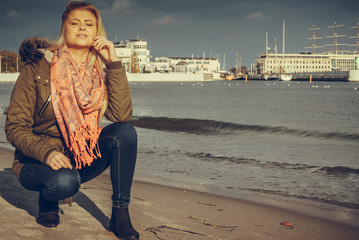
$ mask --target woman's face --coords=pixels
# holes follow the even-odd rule
[[[66,28],[65,32],[66,40],[67,44],[69,48],[75,48],[79,49],[84,48],[89,48],[92,46],[93,40],[97,35],[97,21],[95,15],[90,11],[82,9],[75,9],[69,13],[68,17],[65,24]]]

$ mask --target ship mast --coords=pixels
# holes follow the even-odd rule
[[[282,50],[284,56],[285,53],[285,22],[283,19],[283,49]]]
[[[356,36],[352,36],[348,38],[356,38],[357,40],[356,44],[350,44],[347,46],[356,46],[356,50],[354,50],[354,53],[358,53],[359,51],[359,24],[358,22],[356,26],[349,27],[351,28],[355,28],[357,29],[357,33]]]
[[[314,24],[312,28],[310,28],[306,29],[312,31],[312,36],[311,38],[307,38],[307,40],[313,40],[312,44],[313,45],[305,48],[312,48],[313,52],[314,55],[316,53],[316,49],[318,48],[325,47],[323,46],[318,46],[316,43],[316,39],[323,39],[323,37],[317,37],[315,32],[316,30],[320,30],[320,28],[315,28],[315,26]]]
[[[239,73],[241,73],[242,62],[241,51],[239,48],[238,53],[238,65]]]
[[[269,52],[268,43],[268,32],[266,32],[266,41],[265,52],[266,56]]]
[[[338,52],[338,46],[348,45],[346,44],[339,44],[337,40],[340,37],[344,37],[347,35],[338,35],[337,33],[337,29],[338,27],[342,27],[345,25],[337,25],[335,21],[333,26],[328,26],[328,28],[334,28],[334,35],[328,36],[326,37],[329,38],[333,38],[333,44],[326,44],[326,46],[334,46],[334,53],[337,54]]]
[[[238,74],[238,53],[236,53],[236,60],[235,73],[236,78]]]

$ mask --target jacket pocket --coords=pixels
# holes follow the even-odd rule
[[[36,82],[46,86],[49,86],[50,84],[50,76],[47,75],[43,73],[39,72],[37,72],[37,74],[35,76],[35,80]]]
[[[38,116],[40,119],[43,115],[43,114],[49,105],[51,101],[51,94],[50,94],[45,102],[41,108],[38,114]]]

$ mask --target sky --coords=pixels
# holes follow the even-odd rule
[[[334,39],[329,36],[334,36],[334,28],[327,28],[336,24],[345,26],[337,28],[337,34],[347,36],[338,38],[338,43],[356,44],[356,38],[348,38],[358,34],[356,28],[349,28],[359,23],[359,1],[353,0],[261,0],[92,0],[91,3],[101,11],[108,39],[115,41],[123,41],[139,37],[146,39],[153,58],[158,57],[218,57],[222,67],[229,69],[235,66],[237,53],[242,59],[242,65],[249,67],[259,55],[265,52],[265,36],[268,31],[268,44],[273,53],[276,39],[278,53],[282,53],[282,27],[285,20],[285,39],[286,53],[297,53],[312,50],[307,48],[313,44],[311,38],[313,25],[320,30],[316,30],[316,37],[325,37],[317,40],[317,45],[332,44]],[[0,49],[13,51],[17,53],[23,39],[34,36],[49,37],[55,40],[59,35],[61,24],[61,16],[68,0],[0,0]],[[354,47],[340,46],[340,49],[354,49]],[[326,46],[323,50],[331,50],[332,46]]]

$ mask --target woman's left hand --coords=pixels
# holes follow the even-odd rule
[[[113,42],[112,42],[108,40],[103,37],[98,36],[94,38],[93,48],[100,53],[103,58],[109,62],[119,61],[119,59],[116,54]]]

